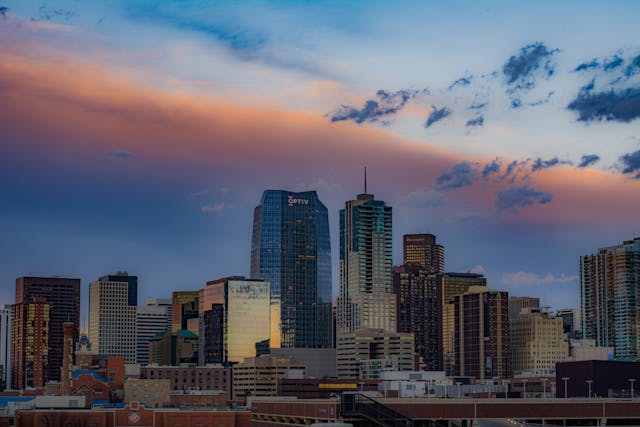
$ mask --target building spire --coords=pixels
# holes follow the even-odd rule
[[[364,168],[364,194],[367,194],[367,169],[365,165]]]

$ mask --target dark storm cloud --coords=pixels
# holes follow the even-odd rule
[[[476,169],[469,161],[464,161],[453,166],[450,170],[443,173],[436,178],[434,185],[436,189],[441,190],[454,189],[472,185],[477,180],[478,176]]]
[[[484,120],[483,116],[478,116],[477,118],[471,119],[466,122],[466,126],[468,127],[483,126],[484,122]]]
[[[605,60],[603,64],[603,69],[606,71],[610,71],[621,66],[623,64],[624,60],[617,54],[614,55],[614,56]]]
[[[640,54],[633,59],[633,61],[627,67],[625,71],[625,76],[630,77],[639,73],[640,71]]]
[[[536,204],[547,204],[553,200],[553,194],[551,193],[539,191],[527,185],[509,188],[498,193],[495,204],[497,211],[509,211],[515,213],[521,208]]]
[[[450,90],[457,86],[467,86],[471,83],[472,77],[473,76],[469,76],[465,77],[461,77],[457,79],[452,83],[449,85],[448,90]]]
[[[640,150],[637,151],[630,153],[624,155],[620,157],[620,161],[622,162],[623,166],[622,174],[635,174],[634,179],[640,179]]]
[[[597,59],[594,58],[594,59],[589,62],[586,62],[581,64],[576,67],[574,71],[578,72],[600,67],[600,64]]]
[[[549,50],[543,43],[537,42],[521,48],[518,55],[511,56],[507,62],[502,66],[502,71],[506,78],[509,85],[520,81],[520,88],[531,88],[532,82],[529,80],[534,71],[542,68],[547,76],[551,76],[555,71],[555,65],[551,62],[551,58],[554,53],[558,51],[557,49]]]
[[[128,158],[135,157],[135,154],[128,150],[114,150],[116,151],[111,151],[107,153],[106,153],[109,157],[120,158]]]
[[[425,129],[430,127],[437,122],[451,115],[453,111],[446,107],[442,107],[441,110],[434,106],[432,106],[433,109],[427,120],[425,124]]]
[[[482,171],[482,178],[486,180],[491,176],[491,175],[496,174],[500,171],[501,165],[501,161],[498,159],[496,159],[486,164],[485,165]]]
[[[587,154],[583,155],[580,162],[577,167],[580,168],[585,168],[593,164],[594,164],[600,160],[600,156],[599,156],[595,154]]]
[[[552,167],[563,164],[571,164],[570,161],[561,160],[557,157],[556,157],[546,160],[539,158],[535,159],[532,164],[531,171],[534,172],[544,169]]]
[[[407,89],[391,92],[382,89],[377,91],[376,96],[377,99],[367,99],[361,109],[342,104],[336,112],[327,115],[332,122],[344,121],[351,120],[359,124],[366,122],[375,122],[382,117],[392,115],[404,108],[408,101],[420,94],[424,94],[428,92],[427,90],[413,90]]]
[[[608,121],[629,122],[640,117],[640,87],[629,88],[616,91],[612,89],[608,91],[592,93],[592,85],[582,89],[577,96],[567,107],[570,110],[575,111],[579,114],[578,121],[582,121],[586,122],[603,120]]]

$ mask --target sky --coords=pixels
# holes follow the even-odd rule
[[[445,247],[446,271],[484,272],[491,288],[508,290],[511,295],[541,297],[543,307],[579,307],[579,256],[640,236],[640,1],[497,1],[344,2],[52,1],[0,0],[0,303],[13,303],[15,278],[26,275],[81,277],[86,305],[89,283],[102,275],[124,270],[139,276],[140,305],[149,297],[170,297],[172,290],[196,290],[210,280],[229,275],[248,275],[253,210],[265,189],[316,190],[330,212],[334,296],[338,288],[338,210],[363,190],[363,167],[368,167],[368,191],[393,207],[394,264],[402,263],[401,234],[432,232]]]

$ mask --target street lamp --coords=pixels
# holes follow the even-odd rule
[[[569,397],[568,396],[567,389],[567,384],[570,379],[570,377],[562,377],[562,379],[564,382],[565,394],[565,398]]]
[[[633,400],[634,394],[634,381],[635,383],[636,379],[631,379],[631,378],[627,380],[630,382],[630,391],[631,397]]]
[[[543,384],[543,399],[546,398],[546,383],[548,380],[548,378],[542,378],[541,380]]]
[[[456,382],[456,383],[458,387],[458,397],[460,400],[461,396],[461,382]]]
[[[526,398],[526,380],[525,378],[522,382],[523,386],[523,398]]]
[[[505,399],[508,398],[508,388],[509,380],[507,379],[503,380],[502,379],[503,388],[504,386]]]
[[[588,398],[591,398],[591,393],[593,380],[586,380],[586,382],[588,386]]]

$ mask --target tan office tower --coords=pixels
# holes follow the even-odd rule
[[[199,290],[194,291],[174,291],[172,295],[172,324],[171,331],[176,332],[188,329],[188,321],[191,319],[198,319],[198,307],[199,305],[198,300]]]
[[[345,208],[340,211],[340,291],[337,301],[336,334],[350,334],[363,329],[381,329],[388,332],[396,333],[396,299],[393,287],[392,252],[392,208],[383,201],[377,201],[372,194],[367,194],[365,185],[365,193],[358,195],[356,200],[346,202]]]
[[[482,274],[466,273],[447,273],[438,275],[439,289],[441,294],[442,308],[442,336],[443,366],[447,375],[453,375],[455,371],[454,367],[455,363],[453,343],[454,343],[455,323],[455,311],[452,303],[455,296],[460,295],[466,292],[472,287],[486,287],[486,279]]]
[[[476,379],[509,378],[511,374],[510,363],[510,343],[508,309],[508,292],[489,290],[485,287],[472,287],[468,292],[454,297],[455,323],[455,331],[454,348],[456,364],[455,369],[455,375],[476,377]]]
[[[539,311],[540,307],[540,302],[539,298],[533,297],[509,297],[509,319],[516,319],[525,308],[529,313],[533,309]]]
[[[414,264],[418,264],[422,267],[434,273],[444,273],[444,247],[436,243],[436,236],[432,234],[405,234],[403,237],[403,264],[405,265],[410,263]]]
[[[540,375],[547,374],[555,369],[555,363],[566,361],[569,355],[568,350],[568,345],[564,338],[562,317],[549,318],[548,313],[541,313],[538,309],[532,308],[522,309],[518,316],[510,317],[510,338],[512,361],[512,369],[514,373],[525,372]],[[509,302],[511,307],[511,298]]]

